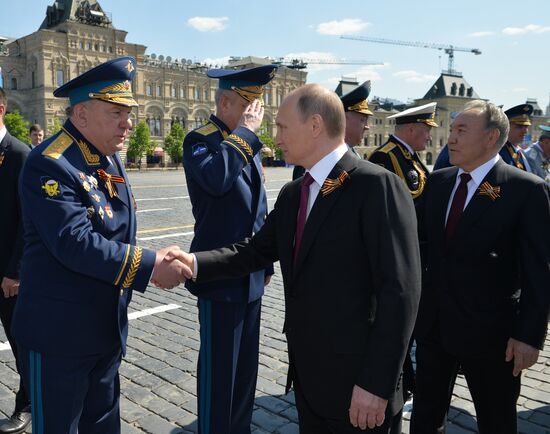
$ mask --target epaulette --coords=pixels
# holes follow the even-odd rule
[[[384,145],[376,150],[375,149],[375,153],[376,151],[384,153],[388,153],[393,150],[396,146],[396,144],[392,142],[389,142]]]
[[[196,133],[206,136],[218,131],[218,130],[217,126],[210,122],[205,125],[195,130]]]
[[[53,159],[59,159],[64,152],[74,143],[73,139],[67,134],[62,130],[57,137],[43,150],[42,155],[49,157]]]

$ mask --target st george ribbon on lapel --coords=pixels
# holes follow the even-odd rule
[[[297,216],[297,223],[296,227],[294,248],[293,255],[293,260],[295,265],[297,259],[302,237],[307,216],[307,210],[310,190],[308,189],[314,180],[308,171],[304,176],[301,183],[300,200],[299,210]]]
[[[467,184],[471,179],[471,175],[468,173],[464,173],[460,175],[461,180],[453,198],[446,225],[445,232],[446,240],[449,241],[453,234],[455,228],[462,215],[468,191]]]

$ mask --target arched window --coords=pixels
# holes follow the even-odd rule
[[[464,96],[465,94],[465,87],[464,83],[461,83],[459,89],[459,96]]]
[[[455,82],[453,82],[451,86],[451,91],[450,89],[451,95],[456,95],[457,93],[457,86]]]

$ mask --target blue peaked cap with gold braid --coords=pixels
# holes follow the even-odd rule
[[[136,60],[132,57],[122,57],[107,61],[93,68],[56,89],[54,92],[54,97],[68,97],[70,101],[71,106],[88,100],[95,99],[130,107],[138,106],[132,94],[131,82],[135,76],[136,72]]]
[[[215,78],[219,79],[219,89],[232,90],[236,92],[242,97],[249,102],[262,97],[264,89],[264,85],[268,83],[274,78],[278,65],[264,65],[257,67],[239,70],[231,69],[211,69],[207,71],[207,76],[211,78]]]

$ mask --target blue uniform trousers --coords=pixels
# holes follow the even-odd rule
[[[248,303],[240,303],[218,302],[199,297],[198,301],[201,343],[198,364],[197,394],[198,398],[198,434],[250,434],[250,429],[258,369],[259,334],[261,304],[261,299]]]
[[[31,397],[33,434],[120,434],[120,422],[119,399],[120,386],[118,372],[121,360],[121,352],[120,347],[106,354],[79,356],[73,357],[43,354],[18,346],[23,379]]]

